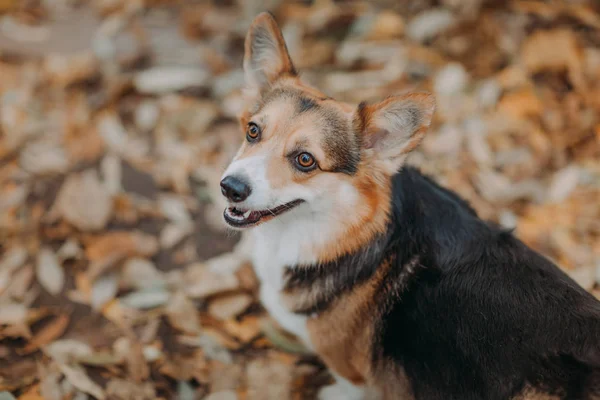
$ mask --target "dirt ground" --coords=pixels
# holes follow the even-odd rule
[[[235,247],[241,237],[226,231],[221,219],[224,203],[218,187],[219,177],[243,138],[236,119],[241,106],[243,39],[249,23],[259,11],[270,9],[281,23],[293,60],[305,79],[334,97],[351,102],[372,101],[409,89],[433,91],[439,103],[431,130],[410,161],[468,200],[482,217],[512,228],[524,242],[551,258],[584,287],[600,297],[600,4],[593,1],[418,0],[409,2],[383,1],[270,1],[67,0],[0,0],[0,399],[161,399],[260,400],[310,399],[331,379],[320,362],[270,320],[256,299],[258,281]]]

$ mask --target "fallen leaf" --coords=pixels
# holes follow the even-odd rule
[[[234,390],[242,385],[244,369],[242,365],[233,363],[224,363],[214,360],[209,362],[209,382],[211,391],[216,392],[227,390]]]
[[[155,126],[160,116],[160,110],[155,101],[147,100],[143,102],[136,108],[134,118],[136,125],[140,131],[144,132],[152,130]]]
[[[190,334],[198,334],[200,331],[200,322],[197,315],[198,311],[191,301],[186,297],[184,293],[176,292],[171,298],[165,308],[165,312],[171,325],[177,329]]]
[[[69,260],[78,259],[83,253],[80,245],[78,241],[74,239],[69,239],[63,243],[63,244],[56,253],[58,258],[62,262]]]
[[[142,346],[139,342],[135,341],[131,341],[130,346],[127,352],[126,361],[129,374],[135,382],[141,382],[148,378],[150,371],[145,359]]]
[[[155,308],[164,305],[169,301],[170,295],[166,289],[159,287],[157,287],[131,293],[121,298],[121,302],[126,306],[138,309],[146,309]]]
[[[196,263],[187,267],[185,271],[185,276],[186,292],[189,296],[202,298],[215,294],[236,289],[239,285],[237,277],[232,273],[225,271],[214,271],[208,264]]]
[[[193,231],[193,226],[190,224],[169,224],[164,227],[160,234],[160,242],[161,248],[166,249],[171,248],[179,243],[186,237],[190,235]]]
[[[93,231],[103,229],[110,219],[112,213],[113,205],[110,194],[99,180],[96,172],[92,170],[88,170],[81,173],[69,176],[63,185],[57,197],[54,208],[64,219],[82,231]]]
[[[143,289],[164,286],[165,284],[165,279],[162,273],[156,269],[155,265],[149,260],[141,258],[131,258],[126,261],[123,267],[121,278],[121,284],[127,287],[131,287],[137,289]]]
[[[281,330],[268,318],[263,318],[260,323],[261,329],[264,334],[273,344],[277,348],[289,353],[306,354],[310,354],[311,352],[300,341]]]
[[[192,220],[191,216],[182,198],[178,196],[168,195],[163,195],[159,198],[158,202],[160,209],[165,216],[174,223],[188,225]]]
[[[543,109],[542,103],[536,94],[530,89],[524,89],[506,94],[502,97],[498,105],[498,110],[507,115],[516,118],[525,118],[531,116],[539,116]]]
[[[548,202],[560,202],[565,200],[576,188],[579,182],[580,171],[577,166],[571,165],[555,173],[548,190]]]
[[[248,396],[248,400],[283,400],[291,398],[291,389],[292,381],[291,366],[272,358],[264,358],[251,361],[247,368]]]
[[[113,196],[119,193],[122,189],[121,180],[122,182],[122,172],[121,159],[117,155],[113,154],[107,154],[102,160],[100,166],[104,182],[103,182],[106,189]]]
[[[235,391],[229,390],[225,391],[223,391],[212,393],[205,397],[203,400],[238,400],[238,397]]]
[[[15,272],[11,275],[4,275],[0,272],[0,294],[18,301],[23,301],[27,295],[29,289],[35,277],[34,267],[30,265],[26,265]],[[5,280],[1,277],[4,276]]]
[[[95,397],[96,399],[101,400],[105,399],[105,394],[101,387],[89,378],[83,368],[77,365],[71,366],[64,364],[59,364],[59,368],[63,373],[68,381],[76,388]]]
[[[31,143],[26,146],[21,153],[19,161],[24,170],[36,175],[40,175],[57,174],[65,172],[69,166],[69,161],[66,152],[59,144],[44,140]]]
[[[51,249],[46,247],[41,249],[38,254],[36,270],[37,279],[42,286],[50,293],[57,296],[63,289],[65,277],[64,271],[55,254]]]
[[[182,67],[159,67],[138,73],[134,78],[134,86],[140,93],[151,94],[160,94],[183,89],[190,87],[194,87],[203,86],[207,81],[209,75],[205,71],[201,70],[196,67],[192,68]]]
[[[258,317],[254,316],[248,316],[239,321],[229,319],[224,322],[224,327],[227,331],[229,333],[243,342],[247,343],[256,337],[261,333],[260,323]]]
[[[586,87],[583,76],[582,55],[582,51],[575,34],[572,30],[562,29],[554,30],[540,30],[528,36],[521,48],[521,55],[524,64],[531,74],[545,70],[567,70],[572,83],[582,90]]]
[[[208,309],[210,314],[219,319],[224,320],[233,318],[242,313],[251,304],[253,300],[251,296],[242,292],[241,294],[236,294],[220,297],[211,301]]]
[[[183,381],[179,381],[177,385],[177,396],[178,400],[194,400],[196,399],[196,395],[195,391],[191,385],[187,382]]]
[[[93,354],[92,348],[87,344],[81,341],[73,339],[61,339],[53,342],[43,347],[43,352],[60,364],[68,363],[81,357],[85,357]]]
[[[192,337],[184,337],[186,336],[179,337],[179,342],[187,346],[197,347],[201,347],[207,359],[217,360],[223,363],[232,363],[233,359],[232,355],[227,348],[235,349],[239,348],[239,345],[231,339],[224,338],[224,335],[211,328],[204,328],[203,332],[200,336]],[[227,346],[225,342],[230,342],[232,346]]]
[[[148,382],[147,383],[137,384],[128,380],[112,378],[106,385],[106,393],[109,398],[114,398],[120,400],[129,400],[133,399],[138,400],[153,400],[157,399],[155,390],[154,389],[152,383]]]
[[[18,303],[9,303],[7,304],[0,304],[0,325],[11,325],[23,323],[27,320],[27,308],[24,304]]]
[[[125,257],[149,257],[155,254],[158,250],[158,243],[155,237],[138,231],[113,231],[93,238],[90,244],[86,247],[85,252],[86,256],[91,262],[104,260],[108,255],[115,254],[121,254]]]
[[[456,23],[456,19],[450,11],[442,8],[430,9],[419,14],[409,21],[406,31],[407,35],[412,39],[418,41],[425,41],[436,36],[451,27]]]
[[[26,262],[28,254],[25,248],[21,247],[14,247],[5,252],[0,261],[0,272],[5,271],[13,272],[20,267]]]
[[[18,400],[45,400],[45,399],[40,393],[40,387],[39,385],[35,385],[29,389],[18,398]]]
[[[64,334],[69,324],[70,319],[68,315],[62,314],[48,323],[30,339],[28,343],[20,352],[21,354],[25,355],[35,351],[39,348],[55,340]]]
[[[100,367],[104,366],[121,364],[124,360],[122,358],[108,352],[94,352],[93,354],[82,356],[77,358],[77,362],[85,365],[96,366]]]
[[[94,310],[99,310],[116,296],[118,289],[118,276],[114,273],[109,273],[95,280],[92,285],[91,292],[91,305]]]

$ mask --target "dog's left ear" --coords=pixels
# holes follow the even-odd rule
[[[245,74],[246,83],[249,89],[253,90],[257,95],[261,93],[280,77],[284,75],[296,76],[297,74],[290,57],[281,31],[272,15],[267,12],[263,12],[256,17],[252,23],[245,40],[245,53],[243,65]]]
[[[358,107],[355,120],[362,142],[362,149],[373,152],[373,157],[384,162],[391,172],[399,170],[407,154],[417,146],[424,136],[431,122],[435,108],[435,101],[434,96],[428,93],[413,93],[405,95],[390,97],[379,103],[372,105],[361,103]]]

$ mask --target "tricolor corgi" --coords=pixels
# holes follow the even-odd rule
[[[245,42],[244,72],[250,101],[240,117],[246,139],[222,177],[221,188],[229,203],[223,214],[227,225],[251,234],[253,264],[261,282],[260,299],[269,313],[285,328],[296,335],[326,363],[337,382],[320,390],[319,399],[349,400],[358,399],[487,400],[559,398],[570,400],[600,398],[600,303],[553,264],[506,231],[481,219],[464,200],[414,169],[402,166],[408,153],[418,145],[429,127],[435,107],[433,96],[423,92],[392,96],[376,104],[349,105],[335,100],[301,81],[288,53],[281,32],[271,14],[263,13],[253,21]]]

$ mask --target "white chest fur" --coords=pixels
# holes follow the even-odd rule
[[[260,298],[263,305],[272,317],[285,329],[300,338],[308,348],[312,348],[306,327],[307,317],[290,312],[283,304],[280,297],[280,293],[284,285],[284,274],[286,266],[294,265],[298,262],[297,241],[285,234],[277,234],[267,227],[260,226],[252,232],[252,262],[261,285],[260,290]]]

